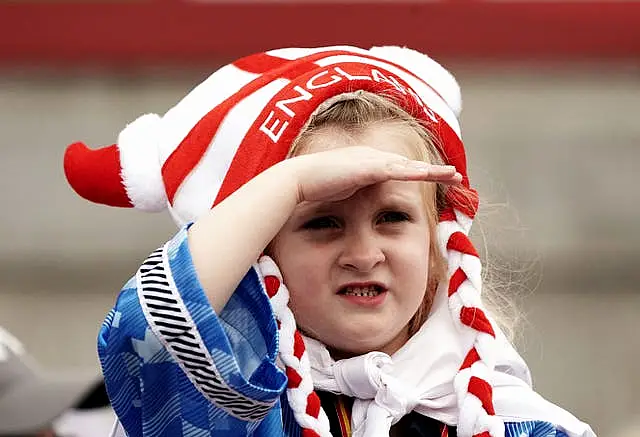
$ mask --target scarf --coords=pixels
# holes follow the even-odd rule
[[[431,313],[421,328],[404,346],[391,356],[381,352],[372,352],[351,358],[335,361],[321,342],[304,336],[315,389],[354,397],[351,426],[354,437],[388,437],[391,426],[412,410],[448,425],[457,425],[459,407],[453,383],[460,364],[474,339],[459,334],[453,324],[447,305],[446,288],[439,287]],[[526,364],[502,332],[496,329],[498,344],[495,370],[487,376],[493,387],[495,414],[504,421],[515,422],[530,420],[539,420],[549,422],[560,428],[571,437],[596,437],[590,427],[563,409],[547,401],[533,390],[530,373]],[[466,409],[482,406],[465,405]]]

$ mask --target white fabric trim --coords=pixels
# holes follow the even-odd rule
[[[459,119],[462,109],[462,103],[460,86],[453,75],[439,63],[425,54],[419,52],[406,47],[390,46],[380,46],[378,47],[372,47],[369,51],[375,56],[388,60],[406,68],[411,71],[431,86],[443,97],[445,101]]]
[[[167,201],[164,184],[161,173],[162,164],[158,155],[158,148],[159,142],[162,137],[162,119],[156,114],[144,114],[126,126],[119,134],[117,144],[120,157],[122,180],[128,197],[135,208],[146,211],[155,212],[165,209],[167,205]]]

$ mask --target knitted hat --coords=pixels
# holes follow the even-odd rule
[[[491,324],[481,308],[481,263],[468,235],[478,205],[476,192],[470,188],[458,117],[461,109],[460,90],[453,76],[429,57],[413,50],[397,47],[375,47],[369,50],[346,46],[311,48],[286,48],[248,56],[221,68],[199,85],[163,116],[149,114],[141,116],[120,133],[117,144],[92,151],[80,142],[70,145],[65,153],[64,166],[68,181],[78,194],[89,200],[109,205],[156,211],[168,208],[178,225],[192,222],[257,174],[285,158],[293,141],[319,105],[332,97],[357,90],[363,90],[384,95],[423,123],[434,136],[444,161],[454,166],[463,176],[464,197],[448,193],[446,208],[441,212],[437,229],[439,246],[448,262],[448,289],[450,313],[461,334],[475,338],[454,380],[459,407],[458,436],[495,437],[504,433],[501,420],[495,416],[489,374],[495,367],[495,335]],[[280,354],[289,379],[287,395],[295,416],[305,435],[329,435],[328,423],[314,391],[303,341],[282,295],[286,290],[276,265],[263,257],[259,264],[280,328]]]

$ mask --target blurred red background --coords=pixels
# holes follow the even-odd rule
[[[363,46],[378,44],[403,44],[429,53],[439,58],[525,59],[637,58],[640,53],[640,1],[464,0],[382,1],[378,0],[277,2],[254,1],[114,0],[66,1],[28,1],[0,3],[0,63],[48,62],[70,66],[89,63],[120,65],[159,63],[164,64],[200,64],[257,51],[284,46],[310,46],[345,43]]]

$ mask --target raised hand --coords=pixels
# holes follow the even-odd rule
[[[402,155],[383,151],[374,148],[361,146],[351,146],[298,156],[290,159],[288,164],[295,166],[298,183],[298,201],[337,201],[345,199],[353,195],[358,190],[367,186],[391,180],[418,181],[435,182],[447,184],[457,184],[463,179],[453,166],[436,165],[410,159]]]

